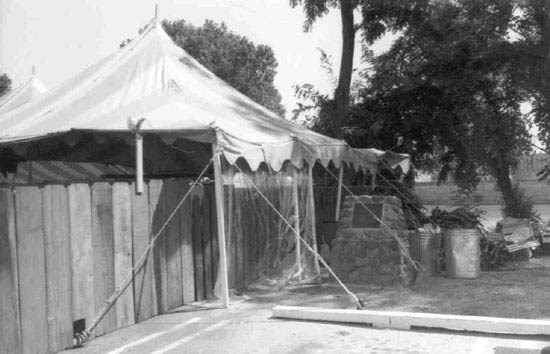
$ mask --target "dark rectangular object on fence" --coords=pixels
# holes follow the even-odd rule
[[[21,354],[20,332],[19,313],[17,275],[17,269],[15,239],[14,198],[12,190],[8,188],[2,188],[0,191],[0,313],[2,313],[2,321],[0,321],[0,347],[5,349],[6,353]]]
[[[47,351],[48,345],[46,284],[44,238],[43,232],[42,197],[40,189],[36,187],[21,187],[16,189],[16,202],[17,248],[18,258],[20,301],[22,353],[41,353]]]

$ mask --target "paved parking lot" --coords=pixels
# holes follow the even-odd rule
[[[500,354],[513,353],[541,353],[544,347],[550,347],[550,338],[534,337],[487,336],[476,334],[414,330],[406,331],[383,329],[375,329],[365,326],[299,321],[293,321],[271,318],[271,309],[275,304],[253,300],[236,304],[228,310],[219,309],[195,310],[181,309],[91,340],[82,348],[64,352],[64,354],[85,354],[100,353],[105,354],[138,353],[170,354],[179,353],[252,353],[256,354],[271,353],[277,354],[326,353],[494,353]]]

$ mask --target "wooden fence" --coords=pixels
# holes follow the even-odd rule
[[[73,332],[89,325],[105,301],[128,274],[149,243],[151,235],[160,229],[188,189],[190,180],[182,179],[150,180],[141,196],[135,195],[133,185],[125,182],[84,184],[33,186],[0,189],[0,346],[2,353],[54,353],[72,346]],[[214,194],[212,185],[203,186],[199,184],[169,223],[144,266],[135,272],[132,282],[98,326],[95,335],[101,335],[122,327],[145,320],[157,314],[194,301],[211,298],[217,273],[218,259]]]
[[[108,298],[128,274],[148,246],[150,239],[164,224],[190,186],[190,179],[149,180],[142,195],[135,195],[133,183],[121,182],[74,183],[69,185],[20,186],[13,189],[0,187],[0,347],[3,352],[16,354],[55,353],[71,346],[73,334],[89,324]],[[101,335],[146,319],[188,303],[212,298],[219,265],[214,190],[213,185],[197,185],[164,230],[144,265],[134,273],[132,282],[98,326],[94,335]],[[252,234],[245,232],[227,235],[229,288],[245,288],[255,277],[255,263],[262,248],[261,242]],[[315,187],[315,196],[319,241],[331,242],[335,230],[336,187]],[[353,187],[354,194],[366,194],[369,188]],[[231,190],[225,190],[230,205],[233,201]],[[226,208],[226,221],[230,219],[231,208]]]

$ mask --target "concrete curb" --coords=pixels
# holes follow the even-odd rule
[[[410,329],[411,327],[440,328],[461,331],[468,331],[488,333],[530,335],[550,335],[550,321],[542,320],[519,319],[473,316],[466,316],[439,314],[379,311],[344,309],[327,309],[307,307],[277,306],[273,310],[273,316],[279,318],[350,323],[371,324],[376,328]]]

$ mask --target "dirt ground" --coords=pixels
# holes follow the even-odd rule
[[[350,285],[350,289],[366,302],[366,309],[398,311],[469,315],[550,320],[550,256],[533,258],[528,262],[510,263],[503,269],[498,271],[482,272],[479,279],[450,279],[443,276],[431,277],[423,277],[415,287],[396,286],[386,287],[362,285]],[[254,302],[285,305],[310,306],[329,308],[351,308],[355,307],[341,288],[334,281],[321,284],[285,287],[274,293],[271,289],[248,291],[247,293]]]

